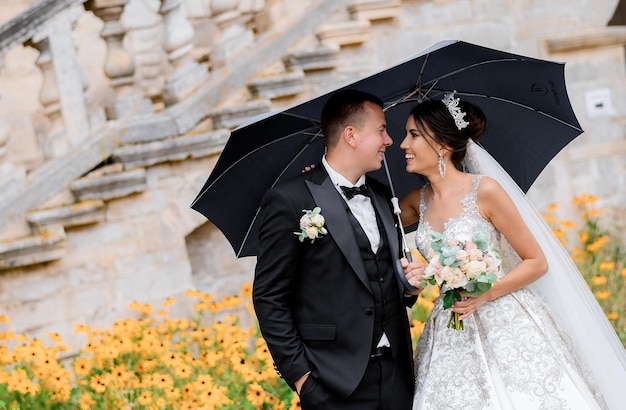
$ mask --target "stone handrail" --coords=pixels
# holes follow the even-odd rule
[[[146,143],[137,136],[150,135],[152,140],[162,140],[182,135],[210,116],[229,94],[242,87],[254,76],[258,68],[266,66],[283,56],[298,39],[312,32],[326,20],[330,15],[341,7],[345,7],[352,0],[318,0],[307,11],[293,20],[288,27],[268,31],[255,40],[256,45],[243,53],[228,66],[212,71],[211,76],[190,95],[158,112],[147,113],[137,117],[116,119],[107,122],[71,147],[62,155],[47,161],[29,175],[20,187],[0,196],[0,231],[15,222],[22,219],[28,211],[42,205],[56,194],[66,188],[77,178],[113,154],[115,149],[126,143]],[[215,144],[208,140],[207,145]]]
[[[17,16],[0,26],[0,65],[4,54],[18,44],[21,44],[31,38],[40,30],[42,25],[62,11],[74,5],[83,3],[87,0],[41,0],[27,9]]]

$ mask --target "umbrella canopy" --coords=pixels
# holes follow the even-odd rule
[[[353,88],[374,94],[384,100],[388,131],[395,143],[387,149],[385,166],[371,175],[390,186],[399,198],[425,183],[424,177],[405,172],[404,152],[398,147],[405,136],[405,125],[412,106],[424,99],[442,99],[445,93],[456,91],[456,96],[480,107],[487,117],[487,130],[480,142],[526,192],[551,159],[582,131],[570,104],[565,85],[564,64],[517,55],[460,41],[442,42],[407,60],[390,68],[341,88]],[[324,140],[319,124],[322,107],[334,91],[283,111],[262,116],[234,130],[207,181],[192,204],[192,208],[204,215],[224,233],[238,257],[255,255],[257,241],[257,218],[262,196],[273,186],[302,172],[305,166],[319,163],[324,152]]]

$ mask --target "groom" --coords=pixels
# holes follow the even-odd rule
[[[415,302],[419,290],[409,296],[395,278],[394,265],[399,255],[398,232],[395,227],[388,188],[364,174],[380,168],[384,150],[393,143],[387,132],[382,100],[375,96],[355,90],[343,90],[332,95],[322,110],[321,124],[326,140],[326,152],[321,165],[267,192],[262,203],[260,214],[259,244],[253,291],[253,301],[261,331],[281,376],[300,396],[302,409],[411,409],[414,383],[412,349],[406,308]],[[403,261],[404,274],[411,284],[418,286],[423,274],[423,264]],[[301,219],[308,212],[310,217]]]

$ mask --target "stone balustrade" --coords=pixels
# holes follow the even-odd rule
[[[146,168],[162,163],[219,154],[232,128],[272,109],[271,100],[296,95],[303,91],[305,72],[333,68],[332,58],[340,50],[335,44],[321,45],[303,54],[296,51],[290,55],[286,52],[298,39],[316,30],[327,15],[349,2],[316,1],[307,15],[276,38],[262,1],[248,2],[230,1],[212,2],[206,17],[215,28],[214,45],[203,65],[192,58],[194,29],[184,14],[181,0],[155,0],[149,3],[130,0],[48,0],[25,12],[0,29],[0,57],[12,47],[25,44],[40,53],[36,61],[43,79],[38,99],[48,120],[46,131],[40,140],[45,162],[25,176],[22,170],[11,167],[11,158],[3,165],[2,186],[15,188],[0,195],[0,232],[15,224],[27,224],[36,234],[23,236],[0,235],[8,244],[0,250],[0,268],[9,268],[53,260],[62,256],[64,236],[56,234],[54,242],[41,240],[39,230],[49,226],[74,227],[106,221],[104,202],[147,190]],[[73,30],[84,13],[90,13],[102,22],[100,36],[106,45],[102,69],[111,93],[103,106],[89,105],[86,96],[93,82],[82,72]],[[254,78],[258,66],[268,65],[282,59],[291,66],[277,75]],[[129,36],[129,26],[140,34],[155,33],[154,27],[161,27],[161,42],[148,41],[138,47],[141,36]],[[0,154],[11,133],[0,128]],[[262,13],[264,22],[252,24],[255,13]],[[255,42],[255,53],[240,54]],[[136,19],[139,14],[150,22],[142,26]],[[134,57],[138,55],[143,57],[139,72]],[[228,90],[229,99],[224,98],[224,87],[240,84]],[[193,131],[206,121],[210,129]],[[255,38],[251,27],[257,27],[259,38]],[[228,61],[237,61],[235,66],[224,67]],[[216,69],[221,73],[214,78],[210,72]],[[148,86],[141,80],[147,71]],[[60,195],[65,199],[59,202],[53,198]],[[20,249],[23,254],[16,258],[14,253]],[[249,101],[240,102],[247,92]],[[128,50],[129,43],[138,52]],[[158,47],[150,52],[146,46]],[[161,75],[163,82],[153,81]],[[5,27],[15,30],[10,34]]]

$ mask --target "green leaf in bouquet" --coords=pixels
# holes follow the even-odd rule
[[[475,291],[476,287],[476,285],[475,280],[469,280],[465,287],[465,293],[468,294]]]
[[[477,287],[481,294],[487,291],[491,288],[491,284],[490,283],[478,282],[477,285]]]
[[[443,256],[442,254],[443,258],[442,265],[447,266],[460,266],[460,262],[457,264],[454,263],[457,262],[457,261],[455,256]]]
[[[451,291],[447,291],[444,295],[443,305],[444,309],[448,309],[449,308],[453,305],[456,300],[461,300],[461,297],[459,292],[455,290],[449,290]]]
[[[488,247],[488,245],[486,241],[481,239],[477,240],[476,239],[475,243],[480,250],[485,251]]]

